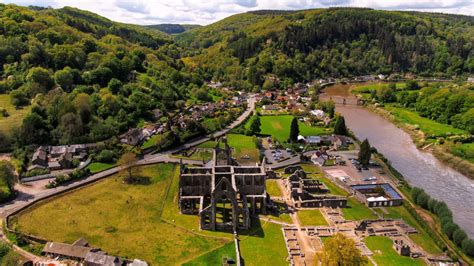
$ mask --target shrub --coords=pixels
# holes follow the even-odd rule
[[[113,151],[106,149],[105,149],[101,151],[97,157],[96,156],[97,161],[104,163],[109,163],[113,162],[114,158],[114,154]]]
[[[462,246],[462,242],[467,238],[467,234],[460,228],[458,228],[458,229],[454,231],[453,236],[453,241],[456,245],[460,247]]]

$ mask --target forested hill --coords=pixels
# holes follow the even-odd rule
[[[168,35],[155,30],[139,26],[116,23],[92,13],[68,7],[59,9],[29,8],[0,4],[0,94],[9,94],[12,103],[18,107],[27,106],[32,110],[24,119],[17,130],[5,136],[5,131],[0,130],[0,149],[7,147],[13,138],[19,146],[29,144],[84,143],[106,139],[115,136],[142,121],[150,120],[153,110],[158,108],[164,111],[175,110],[187,99],[188,90],[202,85],[202,79],[198,71],[188,72],[178,57],[181,52]]]
[[[188,24],[158,24],[156,25],[147,25],[146,27],[158,30],[165,33],[170,34],[179,34],[189,30],[201,27],[200,25]]]
[[[349,77],[358,75],[380,73],[413,73],[418,75],[450,77],[474,72],[474,18],[469,16],[413,12],[378,11],[369,9],[343,8],[324,9],[288,12],[270,11],[259,11],[235,15],[210,25],[185,32],[177,36],[177,40],[181,45],[196,48],[190,51],[185,61],[189,66],[202,65],[218,79],[230,81],[237,86],[247,88],[263,84],[268,75],[276,75],[283,84],[295,81],[305,81],[323,77]]]

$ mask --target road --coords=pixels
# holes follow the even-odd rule
[[[48,197],[58,194],[89,184],[101,179],[112,175],[120,171],[122,167],[119,166],[112,168],[71,183],[54,188],[45,190],[39,190],[27,189],[18,191],[18,196],[13,200],[6,203],[0,204],[0,217],[4,218],[18,210]],[[178,163],[180,159],[170,157],[171,154],[194,147],[211,139],[211,137],[219,137],[225,135],[232,129],[236,127],[246,120],[251,115],[255,109],[256,100],[254,95],[252,95],[247,99],[248,103],[247,110],[243,113],[231,124],[225,128],[208,136],[198,138],[170,150],[158,153],[145,155],[145,157],[137,162],[138,165],[147,165],[165,162],[163,163]],[[191,160],[183,159],[183,162],[189,164],[202,165],[202,161]]]

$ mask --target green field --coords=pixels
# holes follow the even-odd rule
[[[284,115],[280,116],[261,116],[261,134],[270,135],[277,139],[280,142],[284,142],[288,140],[290,132],[290,127],[293,116],[289,115]],[[299,122],[300,135],[307,136],[323,135],[327,135],[332,133],[332,129],[328,129],[319,127],[315,127],[309,126],[301,122]]]
[[[236,258],[235,246],[234,242],[230,242],[219,248],[209,252],[197,258],[182,264],[187,266],[196,265],[221,265],[223,257],[224,258],[232,258],[235,262]]]
[[[328,224],[324,217],[318,209],[313,209],[315,210],[300,210],[296,213],[302,226],[327,226]]]
[[[346,220],[351,220],[355,221],[367,219],[376,219],[377,217],[371,210],[371,209],[364,204],[360,202],[356,199],[354,197],[350,197],[349,199],[348,197],[348,207],[346,208],[342,208],[343,215]]]
[[[392,247],[393,242],[390,238],[381,236],[371,236],[364,239],[364,241],[369,249],[374,253],[373,258],[378,265],[397,266],[425,265],[421,259],[412,259],[412,258],[399,255]]]
[[[81,237],[87,239],[93,247],[98,247],[110,254],[131,258],[139,258],[147,261],[155,265],[176,265],[199,257],[223,246],[231,241],[231,234],[209,232],[198,232],[198,217],[194,215],[181,215],[177,207],[178,175],[178,168],[170,164],[160,164],[152,166],[143,167],[143,175],[150,178],[150,183],[142,185],[128,185],[123,183],[121,177],[116,175],[76,191],[57,198],[19,215],[15,223],[17,229],[55,241],[71,243]],[[176,217],[182,217],[179,221]]]
[[[409,236],[415,243],[419,245],[427,252],[435,255],[443,253],[439,248],[434,241],[409,212],[404,205],[396,207],[378,208],[374,208],[374,210],[381,215],[386,218],[401,219],[411,226],[417,229],[418,233],[416,234],[410,234]]]
[[[240,233],[240,245],[241,255],[245,265],[288,265],[286,258],[288,255],[280,225],[275,224],[268,222],[265,223],[260,226],[257,220],[252,220],[252,224],[254,225],[250,231]]]
[[[10,134],[14,128],[20,127],[22,123],[23,119],[28,113],[31,107],[32,106],[28,106],[18,110],[11,104],[10,100],[10,96],[7,94],[0,94],[0,109],[6,109],[10,116],[6,117],[0,116],[0,129],[3,133]]]
[[[270,180],[266,180],[266,189],[268,193],[271,197],[281,197],[282,195],[282,193],[280,187],[278,183],[278,180],[274,180],[268,179]]]
[[[100,172],[114,167],[118,164],[114,163],[105,163],[95,162],[88,165],[86,169],[89,169],[92,174]]]
[[[389,83],[375,83],[373,84],[372,84],[360,86],[352,90],[352,92],[356,94],[361,93],[366,94],[364,93],[370,94],[370,92],[374,90],[378,90],[382,88],[390,86],[389,85]],[[395,84],[397,90],[401,90],[405,89],[406,85],[406,83],[402,82]]]
[[[393,115],[401,122],[412,125],[417,125],[422,132],[428,135],[435,137],[442,136],[446,136],[452,134],[465,134],[467,133],[463,130],[455,128],[449,125],[439,123],[428,118],[422,117],[415,112],[402,108],[390,106],[383,107]]]
[[[260,153],[256,145],[255,137],[242,135],[238,134],[228,134],[227,137],[228,143],[231,148],[233,148],[232,155],[239,163],[254,163],[260,161]],[[241,158],[244,156],[249,156],[248,159]]]

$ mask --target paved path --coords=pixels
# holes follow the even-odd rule
[[[24,207],[39,201],[45,198],[89,184],[106,177],[113,175],[121,170],[121,166],[119,166],[106,170],[77,181],[51,189],[39,191],[31,191],[29,194],[21,191],[18,192],[18,197],[11,201],[6,203],[0,204],[0,218],[4,218],[18,210]],[[149,154],[137,162],[138,165],[146,165],[164,162],[178,163],[181,159],[169,157],[171,154],[196,146],[209,140],[211,136],[206,136],[191,141],[170,150],[154,154]],[[254,95],[249,97],[247,110],[232,123],[232,124],[221,130],[212,134],[215,137],[219,137],[224,135],[247,119],[254,112],[256,100]],[[199,165],[202,165],[202,161],[183,159],[184,163]]]

